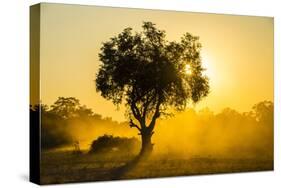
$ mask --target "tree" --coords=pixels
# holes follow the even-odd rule
[[[52,112],[51,113],[52,109],[49,109],[48,105],[42,104],[35,104],[37,105],[30,106],[30,120],[34,130],[38,128],[39,123],[39,119],[41,123],[41,126],[39,126],[41,130],[40,132],[41,142],[40,142],[42,150],[47,150],[56,148],[66,146],[72,143],[72,137],[67,130],[67,124],[66,119]]]
[[[61,117],[65,119],[66,119],[83,116],[85,117],[89,116],[89,117],[93,115],[93,113],[91,109],[86,107],[85,105],[81,106],[79,100],[73,97],[58,97],[58,98],[51,107],[51,108],[50,112],[60,116]]]
[[[126,28],[118,35],[109,39],[108,41],[103,43],[99,54],[99,58],[102,63],[96,76],[96,89],[105,99],[110,100],[117,106],[124,102],[127,109],[130,126],[135,128],[139,131],[142,141],[142,148],[139,155],[150,154],[153,148],[151,140],[156,121],[159,117],[169,114],[173,108],[178,111],[184,110],[189,102],[197,103],[201,98],[206,96],[209,92],[209,85],[208,78],[203,73],[204,69],[201,63],[200,53],[201,45],[199,41],[199,37],[191,35],[190,33],[185,33],[179,42],[174,41],[170,42],[165,39],[165,31],[157,29],[153,23],[149,22],[144,22],[142,26],[142,31],[133,33],[131,28]]]
[[[273,125],[273,121],[274,107],[273,102],[269,101],[263,101],[254,105],[252,109],[253,109],[255,118],[258,122],[266,124]]]

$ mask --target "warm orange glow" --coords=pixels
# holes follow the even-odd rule
[[[192,72],[190,65],[186,65],[185,70],[186,74],[190,75]]]
[[[138,32],[143,21],[151,21],[157,24],[158,28],[165,30],[169,41],[178,40],[186,32],[199,36],[202,47],[201,56],[203,65],[206,69],[205,73],[210,79],[210,95],[195,107],[199,109],[209,107],[217,113],[227,106],[242,111],[248,111],[254,103],[264,100],[273,100],[273,19],[265,17],[237,16],[210,14],[202,14],[178,12],[111,8],[53,4],[42,4],[41,25],[41,99],[43,103],[52,104],[60,96],[72,96],[78,98],[82,104],[87,104],[93,111],[120,121],[125,120],[125,108],[121,106],[119,112],[111,102],[106,100],[96,93],[94,80],[99,66],[98,53],[102,43],[120,32],[127,27],[131,27]],[[187,68],[187,73],[191,72]]]
[[[40,86],[41,102],[51,108],[31,109],[31,114],[40,115],[41,144],[40,157],[40,183],[52,183],[139,178],[234,172],[273,169],[273,64],[273,19],[266,17],[239,16],[148,10],[100,7],[41,3],[40,26]],[[144,91],[134,88],[137,86],[125,87],[129,91],[138,91],[138,93],[129,93],[126,97],[134,96],[145,99],[137,104],[133,98],[126,111],[124,103],[117,108],[112,102],[104,98],[96,91],[95,80],[101,64],[98,54],[103,43],[122,32],[124,28],[133,27],[133,32],[140,31],[143,21],[149,21],[156,24],[156,28],[166,31],[166,41],[180,41],[184,33],[188,32],[197,37],[202,45],[200,57],[204,70],[197,64],[198,57],[196,52],[196,58],[190,57],[185,59],[196,59],[196,63],[183,67],[181,63],[177,68],[181,68],[180,74],[185,74],[189,80],[179,79],[178,71],[167,79],[162,79],[162,75],[156,78],[153,86],[147,86],[149,82],[138,84],[145,87]],[[111,74],[118,75],[127,74],[126,79],[135,84],[130,75],[138,75],[109,65],[110,69],[102,75],[102,79]],[[128,141],[124,142],[120,137],[133,138],[138,144],[132,146],[136,152],[122,150],[116,146],[116,142],[128,149]],[[97,144],[98,138],[103,138],[99,145],[102,152],[91,153],[90,146]],[[171,88],[170,92],[159,92],[163,82]],[[187,45],[187,50],[197,50],[199,46]],[[144,78],[150,78],[151,71],[144,71]],[[178,112],[169,107],[175,102]],[[204,88],[210,87],[210,92],[199,92]],[[113,84],[108,86],[106,81],[101,85],[111,89]],[[123,70],[115,74],[111,73],[113,69]],[[166,53],[173,53],[179,48],[174,48]],[[161,72],[169,73],[164,65]],[[133,113],[129,122],[130,109]],[[63,97],[53,105],[59,96]],[[155,87],[157,80],[162,81]],[[186,105],[184,99],[190,99]],[[141,151],[148,151],[149,156]],[[161,59],[173,57],[168,55]],[[110,64],[114,54],[110,56]],[[110,95],[116,96],[111,90]],[[153,93],[149,98],[147,93]],[[112,146],[113,135],[115,140]]]

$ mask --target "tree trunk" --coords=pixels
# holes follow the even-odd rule
[[[150,130],[146,128],[143,132],[142,130],[141,136],[142,140],[142,145],[141,150],[139,154],[140,157],[148,157],[152,152],[153,148],[153,144],[151,143],[152,133],[153,135],[152,130],[150,132]]]

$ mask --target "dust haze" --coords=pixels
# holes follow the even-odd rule
[[[188,109],[183,112],[175,114],[171,117],[158,120],[152,140],[154,147],[153,155],[165,155],[183,158],[202,157],[253,158],[267,158],[269,159],[273,157],[273,104],[269,101],[265,101],[255,104],[250,111],[242,113],[230,108],[226,108],[219,113],[214,113],[211,109],[207,108],[197,111],[193,109]],[[86,116],[73,117],[66,120],[51,120],[50,115],[44,116],[42,122],[43,130],[43,143],[52,141],[54,143],[44,148],[50,151],[53,150],[73,150],[73,144],[78,141],[81,149],[85,151],[89,150],[91,142],[104,134],[122,137],[133,137],[140,139],[138,133],[135,129],[130,128],[128,122],[118,122],[106,117],[94,113]]]

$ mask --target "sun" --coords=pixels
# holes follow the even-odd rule
[[[217,89],[222,88],[223,84],[227,81],[226,80],[222,78],[227,77],[226,73],[222,71],[220,71],[220,67],[215,65],[218,61],[215,57],[210,54],[212,53],[210,53],[205,52],[201,54],[201,58],[202,66],[205,70],[203,73],[203,75],[208,77],[209,79],[209,84],[211,88],[216,88]],[[211,89],[213,90],[215,89]],[[229,80],[228,81],[229,83]]]
[[[202,53],[201,57],[202,67],[205,69],[203,74],[204,74],[209,77],[215,77],[215,73],[212,67],[212,59],[206,54],[208,53]],[[185,74],[190,75],[193,73],[192,70],[192,66],[191,68],[190,64],[186,64],[184,68],[184,70]]]
[[[188,63],[185,67],[185,70],[186,74],[190,75],[192,72],[191,68],[189,64]]]
[[[201,57],[202,63],[203,68],[205,68],[205,71],[204,71],[207,76],[210,77],[214,77],[215,73],[214,75],[214,70],[212,68],[212,61],[210,56],[206,53],[202,53]]]

